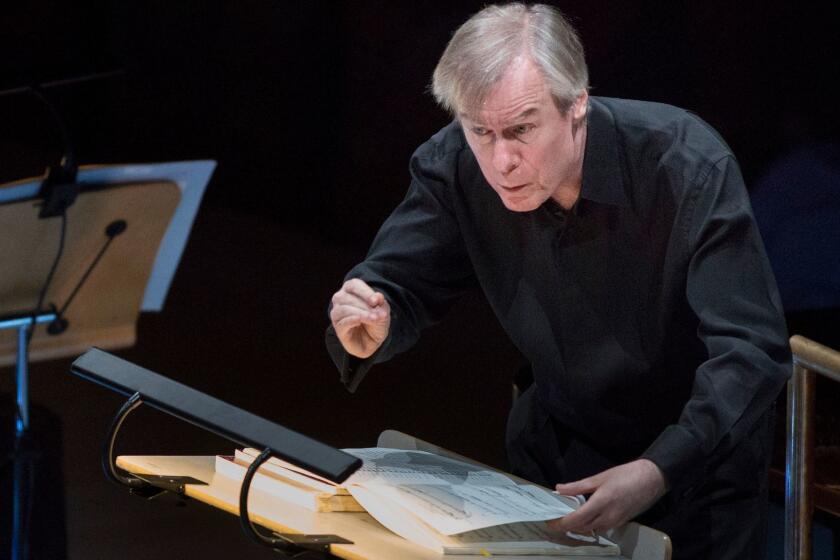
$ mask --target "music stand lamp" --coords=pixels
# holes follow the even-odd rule
[[[184,494],[184,484],[205,484],[189,477],[132,475],[116,466],[113,451],[118,431],[128,414],[143,403],[244,446],[263,450],[247,469],[240,491],[239,502],[240,523],[243,530],[254,542],[287,553],[298,553],[305,549],[328,553],[330,543],[353,544],[337,535],[310,535],[274,533],[275,537],[268,537],[258,532],[249,518],[247,504],[251,480],[259,467],[273,455],[337,483],[342,482],[363,465],[360,459],[308,437],[94,347],[74,361],[70,368],[73,374],[130,397],[116,415],[108,432],[103,449],[102,462],[107,478],[130,489],[132,493],[147,497],[166,491]]]

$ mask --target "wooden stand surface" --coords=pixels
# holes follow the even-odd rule
[[[47,335],[44,324],[36,328],[30,345],[29,360],[34,361],[78,354],[93,346],[112,350],[133,345],[136,337],[136,323],[147,283],[162,239],[181,197],[179,187],[173,182],[150,182],[108,186],[100,190],[82,192],[67,212],[67,228],[63,254],[43,304],[63,305],[107,239],[104,229],[113,221],[121,219],[127,221],[127,229],[115,239],[66,312],[70,325],[66,332],[56,336]],[[33,311],[58,249],[61,227],[61,218],[38,219],[41,200],[25,200],[0,204],[0,272],[0,316]],[[12,364],[16,358],[16,332],[0,330],[0,366]]]
[[[334,534],[353,541],[353,545],[333,544],[330,550],[334,556],[351,560],[391,560],[398,558],[405,560],[474,560],[477,556],[442,555],[409,542],[386,529],[367,513],[336,512],[332,513],[315,513],[252,488],[249,497],[249,512],[253,521],[274,531],[287,533]],[[214,472],[215,457],[167,456],[119,456],[117,466],[134,473],[180,476],[190,476],[208,483],[207,485],[187,485],[185,492],[188,496],[238,516],[239,483]],[[620,545],[623,559],[636,560],[671,560],[671,540],[663,533],[635,523],[627,525],[607,535]],[[381,447],[424,450],[480,464],[439,447],[395,431],[389,430],[382,433],[377,444]],[[559,556],[503,556],[509,560],[559,560]],[[585,560],[592,557],[573,556],[579,560]]]

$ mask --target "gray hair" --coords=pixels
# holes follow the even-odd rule
[[[529,56],[543,74],[558,108],[563,114],[571,107],[580,94],[588,89],[588,73],[582,45],[576,31],[559,10],[543,4],[527,5],[520,3],[487,6],[464,23],[454,34],[434,71],[431,90],[438,103],[453,114],[468,107],[478,107],[502,77],[513,60],[520,55]]]

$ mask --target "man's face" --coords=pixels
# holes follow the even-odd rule
[[[518,57],[479,108],[460,112],[461,121],[467,141],[478,162],[483,175],[509,210],[520,212],[534,210],[551,197],[567,208],[576,197],[580,187],[585,135],[583,127],[573,132],[573,122],[581,122],[586,110],[587,94],[583,93],[565,116],[559,111],[539,70],[527,57]]]

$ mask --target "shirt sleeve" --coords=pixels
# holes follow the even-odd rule
[[[694,486],[750,433],[761,417],[772,405],[791,372],[791,357],[782,307],[771,269],[750,208],[748,196],[737,164],[732,157],[725,157],[712,166],[705,177],[697,183],[688,200],[687,221],[682,233],[689,253],[686,292],[687,301],[699,320],[697,334],[707,349],[708,359],[697,368],[690,396],[676,424],[668,426],[643,455],[661,468],[672,490],[685,491]]]
[[[450,201],[455,185],[457,152],[445,157],[433,157],[421,155],[422,146],[410,161],[411,182],[406,196],[381,227],[364,261],[349,272],[345,279],[360,278],[385,296],[391,308],[391,323],[388,338],[374,355],[362,360],[345,353],[331,325],[327,330],[326,339],[328,352],[341,373],[341,379],[350,392],[354,391],[373,364],[388,360],[394,355],[411,347],[417,340],[422,329],[440,320],[454,301],[475,282],[473,272]]]

